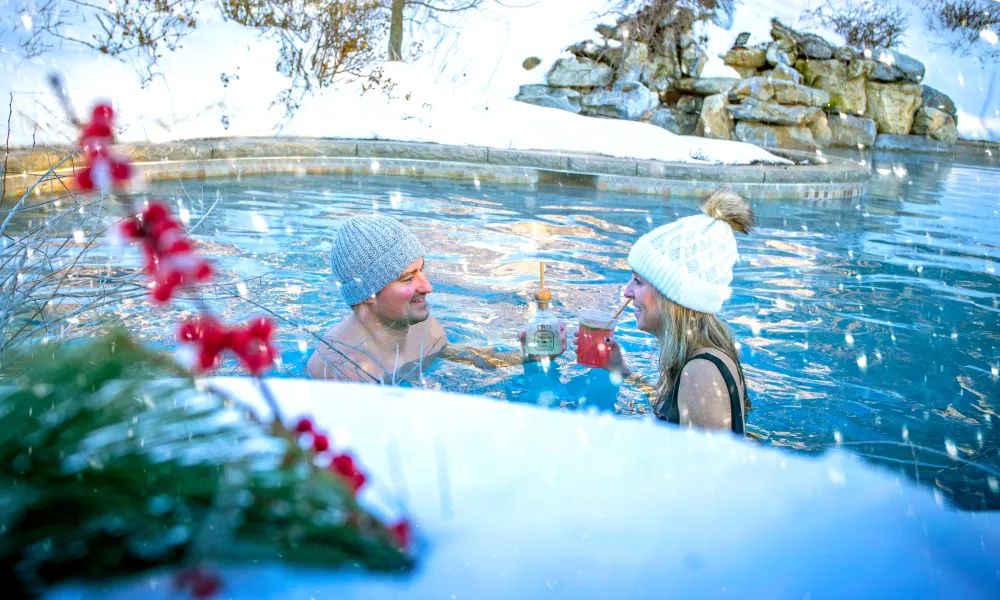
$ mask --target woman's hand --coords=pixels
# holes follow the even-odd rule
[[[618,373],[623,377],[627,376],[632,373],[625,361],[624,353],[620,345],[612,335],[605,338],[604,342],[608,349],[609,353],[609,357],[603,368],[608,371]],[[578,348],[579,344],[579,331],[574,333],[574,346]]]
[[[568,348],[566,327],[562,319],[559,319],[559,330],[560,348],[558,354],[548,356],[549,359],[554,359],[564,353]],[[545,357],[540,356],[528,355],[526,351],[526,330],[522,329],[518,334],[518,338],[521,344],[521,354],[525,361],[536,361]]]

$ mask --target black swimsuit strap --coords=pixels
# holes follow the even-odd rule
[[[711,361],[719,370],[726,384],[731,403],[732,427],[733,433],[744,434],[743,402],[736,381],[728,367],[723,360],[716,356],[708,353],[702,353],[689,359],[685,363],[685,367],[691,360],[702,359]],[[666,417],[658,411],[654,411],[657,417],[675,424],[679,424],[680,420],[677,398],[680,381],[680,375],[674,384],[669,400],[669,405]]]

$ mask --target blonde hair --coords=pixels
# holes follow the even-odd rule
[[[660,378],[657,384],[654,408],[664,413],[671,407],[664,405],[669,399],[675,383],[691,353],[698,348],[711,348],[724,353],[736,364],[740,381],[743,385],[744,417],[752,408],[746,390],[745,380],[739,359],[734,336],[728,326],[714,314],[699,312],[672,302],[657,289],[655,293],[656,303],[662,315],[662,327],[658,335],[661,345],[659,359]],[[727,223],[736,232],[747,234],[755,229],[756,217],[746,200],[727,187],[716,191],[700,204],[699,208],[708,216]]]
[[[745,379],[736,347],[736,341],[729,327],[715,315],[692,310],[672,302],[657,290],[654,293],[657,305],[662,315],[662,328],[657,336],[660,342],[659,366],[660,378],[656,386],[654,408],[665,414],[669,408],[667,404],[683,366],[694,350],[700,348],[709,348],[717,350],[728,356],[737,366],[738,376],[743,388],[744,417],[753,409],[746,391]]]

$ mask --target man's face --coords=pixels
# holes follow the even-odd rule
[[[426,300],[426,295],[434,291],[423,270],[425,261],[421,258],[410,264],[397,280],[390,283],[375,295],[374,300],[370,299],[373,309],[383,323],[388,327],[402,328],[411,326],[426,320],[430,315]]]

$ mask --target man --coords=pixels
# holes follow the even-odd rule
[[[338,324],[323,337],[325,342],[313,353],[307,365],[308,373],[315,378],[391,383],[405,371],[431,360],[447,345],[447,338],[441,324],[430,314],[425,297],[434,290],[424,274],[424,250],[420,242],[401,224],[393,218],[376,214],[352,217],[339,229],[331,254],[333,275],[344,299],[353,308],[350,316]]]
[[[451,360],[488,368],[521,364],[523,358],[517,353],[499,354],[491,350],[449,346],[443,327],[429,312],[426,296],[434,291],[424,272],[424,250],[419,240],[400,223],[391,217],[376,214],[352,217],[339,229],[331,253],[332,271],[344,299],[352,308],[351,315],[327,333],[307,364],[308,373],[315,378],[377,383],[395,383],[412,378],[439,356]],[[567,346],[565,329],[560,322],[563,352]]]

